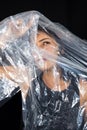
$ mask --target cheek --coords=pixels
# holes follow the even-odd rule
[[[53,62],[48,60],[44,61],[43,59],[43,61],[39,60],[40,61],[36,62],[36,65],[40,70],[45,71],[43,70],[48,70],[54,66],[56,64]]]
[[[49,53],[48,57],[46,53],[39,54],[35,53],[33,55],[35,61],[35,65],[41,70],[43,70],[41,71],[47,70],[54,66],[56,63],[53,62],[54,58],[56,61],[57,57],[57,53],[55,49],[51,48],[45,48],[45,50]],[[52,60],[51,61],[51,59],[52,59]]]
[[[53,46],[49,47],[50,46],[43,48],[47,51],[53,53],[51,54],[56,54],[57,50],[56,51],[56,47],[51,47]]]

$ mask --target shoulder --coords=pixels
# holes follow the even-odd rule
[[[87,102],[87,79],[84,78],[83,80],[82,77],[79,81],[79,86],[80,98],[80,102],[81,106],[84,105],[85,102]]]

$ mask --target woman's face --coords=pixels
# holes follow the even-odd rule
[[[58,56],[58,45],[54,39],[50,36],[47,34],[43,32],[39,31],[37,35],[36,43],[36,47],[37,46],[40,53],[39,53],[37,58],[37,55],[35,59],[36,63],[36,64],[40,70],[45,71],[43,70],[47,70],[51,68],[55,65],[55,62]]]

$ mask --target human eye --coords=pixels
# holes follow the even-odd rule
[[[44,41],[43,44],[45,46],[51,44],[49,41]]]

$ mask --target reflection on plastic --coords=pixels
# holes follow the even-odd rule
[[[87,93],[86,95],[87,89],[87,43],[83,40],[73,34],[67,29],[59,23],[54,23],[52,22],[38,11],[29,11],[25,12],[11,16],[1,21],[0,26],[0,101],[12,96],[17,93],[20,88],[22,95],[22,103],[23,101],[22,108],[23,114],[24,130],[83,130],[87,130]]]

